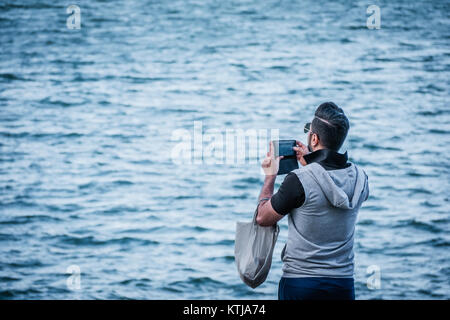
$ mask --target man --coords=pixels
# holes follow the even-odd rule
[[[354,275],[353,248],[355,224],[359,208],[369,195],[368,178],[364,171],[348,160],[347,153],[337,153],[346,138],[349,128],[349,122],[342,109],[330,101],[319,106],[311,123],[305,124],[305,130],[308,134],[307,146],[298,141],[294,149],[302,167],[291,172],[286,176],[277,193],[272,195],[281,157],[275,157],[272,144],[262,164],[266,176],[259,199],[257,223],[262,226],[270,226],[274,224],[288,214],[288,240],[282,252],[283,274],[279,283],[278,296],[279,300],[292,299],[343,299],[354,300]]]

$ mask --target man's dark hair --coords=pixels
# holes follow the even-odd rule
[[[325,102],[318,107],[315,113],[315,117],[312,122],[312,132],[317,134],[322,145],[326,148],[338,151],[342,145],[347,135],[350,126],[348,119],[344,113],[344,111],[332,102]]]

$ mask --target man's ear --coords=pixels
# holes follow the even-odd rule
[[[312,147],[317,147],[319,143],[319,141],[318,137],[316,133],[313,133],[312,137],[311,138],[311,143]]]

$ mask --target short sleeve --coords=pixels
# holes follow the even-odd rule
[[[305,200],[305,194],[304,189],[299,179],[295,173],[290,172],[285,178],[281,185],[279,189],[272,197],[270,201],[273,208],[278,214],[283,215],[287,214],[296,208],[302,206]]]

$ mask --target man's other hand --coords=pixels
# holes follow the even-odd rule
[[[279,168],[279,163],[282,158],[283,160],[283,156],[281,156],[275,157],[274,150],[273,142],[271,141],[269,145],[269,153],[268,151],[266,157],[263,161],[261,166],[266,176],[276,176],[278,172]]]

